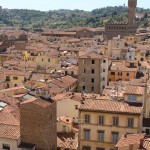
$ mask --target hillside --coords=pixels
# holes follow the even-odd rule
[[[127,15],[128,7],[119,6],[117,7],[108,7],[104,8],[96,9],[92,11],[74,10],[63,10],[65,9],[50,11],[47,12],[34,10],[18,9],[4,9],[0,11],[0,27],[7,26],[15,26],[23,28],[36,29],[46,28],[55,29],[66,29],[78,26],[96,27],[103,26],[105,22],[106,22],[110,19],[124,20],[127,19]],[[149,20],[148,19],[147,20],[143,20],[141,21],[146,23],[144,24],[149,24]],[[150,12],[149,10],[143,10],[142,8],[143,13],[148,12]],[[141,11],[141,8],[137,10]],[[141,26],[143,25],[141,22]]]

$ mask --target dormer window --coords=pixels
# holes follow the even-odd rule
[[[135,102],[137,101],[137,99],[136,95],[129,95],[128,97],[128,101]]]

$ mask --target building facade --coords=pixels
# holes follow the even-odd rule
[[[142,109],[141,107],[130,106],[129,104],[110,100],[86,100],[83,102],[85,103],[80,106],[79,111],[79,118],[80,122],[79,129],[79,150],[113,150],[115,146],[115,145],[121,137],[123,135],[127,133],[140,133],[142,129],[141,127],[142,125],[141,113]]]
[[[128,15],[128,23],[124,22],[115,22],[111,20],[105,24],[105,34],[108,39],[112,39],[110,38],[120,35],[122,36],[133,35],[135,34],[137,29],[137,25],[135,21],[135,15],[137,3],[137,0],[128,0],[128,8],[129,6]]]
[[[57,126],[56,121],[56,103],[50,99],[36,98],[34,97],[20,104],[20,124],[21,144],[24,143],[29,144],[27,143],[34,144],[37,150],[56,150],[57,144],[57,135],[56,130]]]
[[[80,92],[93,93],[97,94],[102,93],[103,90],[107,84],[107,80],[108,68],[108,58],[104,57],[104,56],[99,54],[95,52],[91,52],[89,53],[88,53],[79,57],[79,68],[78,87],[78,91]]]

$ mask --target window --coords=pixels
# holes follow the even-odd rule
[[[43,63],[43,58],[42,61]]]
[[[134,127],[134,119],[132,118],[128,118],[128,127]]]
[[[91,73],[94,74],[95,72],[94,68],[93,70],[92,68]]]
[[[146,128],[146,135],[150,135],[150,129]]]
[[[7,86],[8,89],[10,87],[8,83]]]
[[[94,83],[94,78],[91,78],[91,83]]]
[[[119,133],[117,132],[112,132],[112,143],[116,144],[118,141]]]
[[[104,131],[98,131],[98,141],[103,142],[104,142]]]
[[[105,72],[105,69],[103,69],[103,72]]]
[[[82,86],[82,90],[85,91],[85,86]]]
[[[118,76],[122,76],[122,72],[118,72]]]
[[[89,146],[84,146],[83,145],[82,150],[91,150],[91,147]]]
[[[72,77],[74,74],[74,72],[72,70],[71,73]]]
[[[57,150],[61,150],[61,148],[57,148]]]
[[[105,81],[105,78],[103,76],[103,81]]]
[[[113,126],[118,126],[119,124],[119,118],[117,117],[113,117]]]
[[[90,123],[90,115],[85,115],[85,123]]]
[[[105,150],[105,148],[103,148],[97,147],[96,150]]]
[[[8,144],[2,144],[3,149],[8,150],[10,150],[10,145]]]
[[[134,63],[130,63],[130,67],[134,67]]]
[[[18,80],[18,77],[13,77],[14,80]]]
[[[92,60],[92,64],[95,64],[95,60]]]
[[[104,125],[104,116],[99,116],[99,125]]]
[[[106,63],[106,60],[103,60],[103,63]]]
[[[14,84],[14,87],[17,87],[17,84]]]
[[[10,81],[10,77],[8,76],[6,76],[6,81]]]
[[[126,76],[129,76],[129,73],[127,73]]]
[[[92,85],[91,90],[93,93],[94,91],[94,87]]]
[[[66,126],[64,124],[62,127],[62,131],[65,132],[66,132]]]
[[[84,129],[84,139],[86,140],[90,140],[90,129]]]
[[[24,82],[28,81],[27,80],[26,76],[25,78],[24,76]]]
[[[83,73],[86,73],[86,69],[83,69]]]
[[[83,58],[83,64],[87,63],[86,62],[85,58],[84,60]]]
[[[136,95],[128,95],[128,101],[136,102],[137,100],[137,99]]]
[[[102,86],[103,89],[105,89],[105,86]]]
[[[48,58],[48,62],[50,62],[50,58]]]

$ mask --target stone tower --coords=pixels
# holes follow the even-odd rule
[[[20,125],[21,141],[21,145],[28,145],[30,144],[35,145],[36,150],[56,150],[57,148],[57,141],[56,122],[56,102],[55,102],[49,98],[50,99],[47,99],[40,97],[36,98],[32,98],[20,104]]]
[[[135,24],[135,17],[137,2],[137,0],[128,0],[128,9],[129,7],[128,14],[128,24],[131,25]]]

